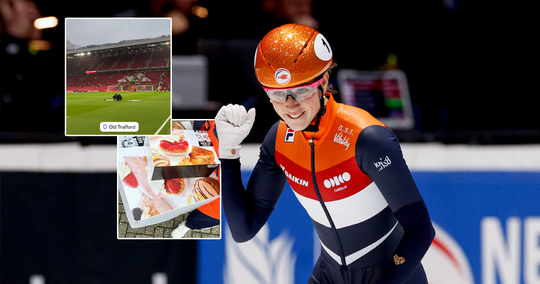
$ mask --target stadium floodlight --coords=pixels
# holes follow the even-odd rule
[[[34,27],[37,29],[44,29],[56,27],[58,24],[58,20],[56,17],[52,16],[48,17],[45,17],[39,18],[34,21]]]

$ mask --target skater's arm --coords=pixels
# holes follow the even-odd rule
[[[357,144],[357,162],[362,169],[375,183],[387,201],[392,211],[404,230],[404,235],[395,251],[396,261],[392,260],[389,266],[378,284],[389,283],[395,284],[400,283],[405,283],[411,274],[416,268],[427,251],[434,237],[435,232],[432,226],[428,211],[423,199],[403,158],[399,143],[393,132],[382,126],[371,126],[362,130],[359,136]]]
[[[262,145],[259,159],[252,173],[247,185],[247,190],[242,183],[240,163],[239,159],[225,159],[221,160],[222,173],[223,201],[224,209],[231,232],[234,240],[238,242],[244,242],[249,240],[254,237],[267,220],[273,211],[286,183],[286,179],[282,171],[277,165],[275,161],[275,136],[277,129],[277,123],[269,132]]]

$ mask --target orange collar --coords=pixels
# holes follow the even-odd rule
[[[315,146],[319,140],[324,137],[331,128],[335,120],[336,103],[331,93],[326,92],[325,96],[326,95],[329,99],[326,105],[326,113],[321,118],[319,125],[319,131],[315,132],[303,132],[303,135],[307,140],[313,138]],[[316,119],[313,120],[311,124],[315,124]]]

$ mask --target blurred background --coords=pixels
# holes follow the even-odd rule
[[[306,0],[215,1],[211,0],[97,1],[26,1],[2,0],[5,11],[8,3],[27,3],[18,5],[2,16],[2,65],[11,67],[1,69],[2,113],[2,132],[46,132],[63,140],[64,55],[65,51],[64,17],[144,17],[167,16],[173,19],[173,55],[204,55],[208,61],[208,90],[205,99],[218,104],[208,104],[208,111],[173,111],[173,117],[209,118],[221,104],[232,102],[259,107],[258,125],[250,137],[255,142],[260,141],[268,128],[277,118],[267,104],[264,92],[256,81],[253,70],[254,50],[259,40],[272,28],[291,21],[313,25],[325,36],[331,44],[338,67],[333,74],[334,79],[340,69],[373,70],[398,69],[404,71],[407,77],[414,116],[414,128],[397,134],[403,142],[442,141],[448,143],[473,143],[477,144],[538,142],[537,110],[535,76],[539,61],[534,33],[537,22],[533,16],[534,1],[415,1],[411,4],[400,1],[335,1],[330,5],[326,1]],[[32,18],[55,16],[59,23],[53,28],[35,30]],[[30,128],[15,116],[48,117]]]
[[[274,27],[291,22],[306,24],[318,29],[330,42],[338,66],[331,75],[331,83],[338,89],[337,101],[345,101],[338,76],[342,70],[378,72],[396,70],[405,75],[409,100],[402,101],[412,110],[413,124],[393,130],[404,145],[492,146],[515,147],[536,153],[540,137],[538,87],[538,24],[535,1],[485,0],[394,1],[252,0],[225,1],[207,0],[56,1],[0,0],[0,85],[1,201],[1,225],[0,274],[4,283],[43,283],[151,283],[196,283],[201,274],[197,269],[199,243],[194,241],[116,241],[115,150],[107,150],[117,142],[115,137],[64,137],[65,55],[65,17],[171,17],[173,67],[173,119],[212,119],[221,105],[231,103],[258,108],[255,126],[245,142],[257,145],[278,118],[254,76],[253,59],[255,48],[262,37]],[[24,167],[25,160],[44,161],[43,151],[69,144],[75,153],[94,153],[95,149],[105,149],[102,163],[91,170],[39,167]],[[191,70],[181,63],[202,59],[203,66],[200,81],[206,82],[192,105],[174,102],[189,99],[174,82],[182,82],[182,73]],[[53,26],[36,29],[35,19],[53,16],[57,21]],[[75,155],[59,150],[57,158],[78,160],[89,155]],[[539,215],[531,210],[517,214],[523,216]],[[480,270],[473,273],[480,284]],[[526,171],[540,171],[534,165]],[[510,176],[521,181],[523,176]],[[529,189],[539,189],[534,183]],[[422,167],[419,172],[431,171]]]

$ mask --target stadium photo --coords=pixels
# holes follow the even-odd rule
[[[119,40],[105,37],[108,27],[115,28],[120,32],[124,22],[133,27],[133,23],[149,26],[156,21],[170,30],[170,19],[115,19],[108,23],[102,19],[66,19],[66,30],[94,22],[93,28],[105,31],[101,40],[94,42],[98,44],[80,45],[71,40],[66,32],[66,86],[65,135],[104,135],[133,134],[146,135],[169,134],[171,121],[171,63],[170,33],[149,37],[144,33],[137,34],[137,28],[132,28],[133,36],[123,32]]]

